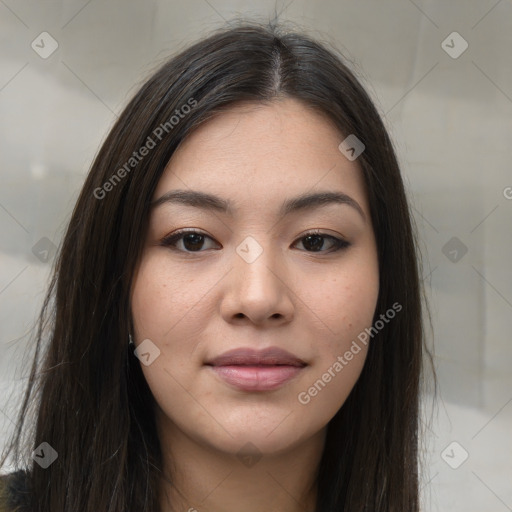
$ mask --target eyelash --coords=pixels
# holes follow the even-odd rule
[[[203,250],[195,251],[180,250],[176,248],[176,243],[188,234],[195,234],[214,240],[204,233],[200,231],[187,229],[183,229],[165,237],[161,241],[161,245],[177,251],[184,252],[188,254],[193,254],[203,252]],[[313,254],[322,253],[334,253],[346,249],[351,246],[351,243],[343,239],[332,236],[317,230],[311,230],[300,237],[297,241],[300,241],[309,236],[318,236],[322,238],[327,238],[332,240],[334,245],[334,249],[327,251],[305,251]]]

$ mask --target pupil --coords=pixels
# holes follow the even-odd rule
[[[200,249],[201,247],[203,235],[191,233],[184,236],[184,244],[187,249]]]
[[[322,237],[318,235],[308,235],[306,238],[306,244],[304,244],[306,248],[309,243],[313,238],[317,241],[311,244],[313,246],[312,249],[315,250],[320,250],[323,244],[322,241]]]

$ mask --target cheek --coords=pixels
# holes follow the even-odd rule
[[[148,251],[144,255],[134,280],[131,301],[131,307],[134,330],[134,339],[137,346],[148,338],[159,349],[159,354],[149,366],[141,365],[142,370],[155,398],[162,404],[178,403],[179,407],[184,407],[183,385],[187,389],[195,374],[197,361],[196,351],[206,324],[212,313],[212,304],[207,300],[208,292],[218,279],[217,274],[208,275],[183,271],[170,263],[164,251]]]
[[[131,298],[131,307],[136,339],[151,338],[158,332],[158,327],[161,323],[162,312],[166,307],[166,294],[167,284],[164,273],[158,270],[157,261],[146,253],[142,258],[134,280]]]
[[[308,304],[314,305],[314,311],[324,324],[323,337],[315,339],[314,346],[317,352],[318,359],[310,379],[299,402],[305,405],[309,401],[312,409],[317,409],[317,413],[322,417],[334,415],[344,402],[358,380],[365,362],[370,341],[364,329],[371,328],[379,293],[379,283],[378,260],[375,252],[367,251],[360,253],[355,252],[345,260],[336,273],[332,273],[321,280],[322,286],[312,287],[312,281],[309,289],[315,291],[308,296]]]
[[[364,338],[365,329],[371,327],[378,296],[378,275],[367,275],[365,279],[356,279],[355,273],[334,280],[327,293],[316,298],[317,309],[328,329],[323,330],[325,335],[319,339],[315,339],[315,346],[317,353],[314,370],[301,388],[296,398],[300,406],[299,413],[303,419],[312,423],[311,428],[319,428],[329,421],[343,405],[359,378],[365,363],[369,344],[368,338]]]
[[[379,284],[378,263],[373,256],[366,259],[359,259],[355,256],[345,263],[337,272],[332,272],[320,281],[311,278],[311,283],[305,283],[307,288],[312,291],[306,294],[307,303],[312,311],[324,324],[324,331],[328,332],[328,345],[337,352],[346,345],[350,345],[351,340],[367,328],[371,326],[379,294]]]
[[[131,309],[133,321],[135,344],[139,345],[148,338],[158,347],[160,354],[147,366],[141,363],[141,369],[156,401],[165,410],[171,410],[175,407],[184,407],[187,403],[183,390],[183,386],[187,387],[190,369],[187,365],[194,350],[198,316],[194,309],[198,294],[189,278],[178,272],[161,253],[148,250],[144,255],[134,279],[131,297]]]
[[[201,289],[195,281],[189,275],[185,276],[171,265],[165,255],[148,252],[143,258],[134,282],[131,303],[136,338],[140,340],[147,338],[154,339],[156,343],[164,345],[170,339],[175,338],[175,333],[179,333],[180,339],[185,331],[187,336],[191,335],[190,331],[186,329],[197,324],[199,314],[195,307],[201,294]]]

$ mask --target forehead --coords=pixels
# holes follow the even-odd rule
[[[337,148],[345,137],[328,117],[307,107],[297,100],[287,98],[267,103],[246,103],[233,106],[205,122],[186,138],[174,154],[163,173],[153,196],[153,200],[174,189],[193,189],[212,193],[231,200],[235,208],[253,208],[277,201],[281,204],[284,197],[299,195],[316,189],[341,191],[350,195],[360,203],[363,209],[367,210],[363,176],[357,161],[349,161]]]

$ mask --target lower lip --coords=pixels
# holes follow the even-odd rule
[[[267,391],[276,389],[282,386],[288,381],[299,374],[303,367],[291,366],[282,365],[284,366],[213,366],[211,367],[216,374],[227,383],[245,391]]]

